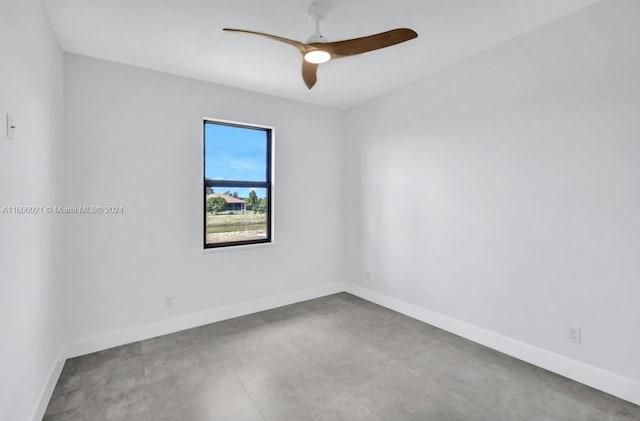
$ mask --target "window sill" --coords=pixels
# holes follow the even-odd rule
[[[276,244],[273,239],[269,242],[258,243],[252,244],[246,244],[222,247],[202,248],[203,254],[208,254],[224,252],[237,251],[245,250],[250,249],[268,247],[272,247]]]

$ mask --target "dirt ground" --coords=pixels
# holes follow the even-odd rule
[[[248,231],[240,231],[220,233],[213,233],[207,235],[207,243],[209,244],[222,242],[243,241],[259,239],[263,239],[266,238],[266,230],[250,230]]]

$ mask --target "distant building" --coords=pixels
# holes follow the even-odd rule
[[[207,200],[214,197],[222,197],[226,201],[227,205],[226,211],[239,212],[246,212],[246,201],[239,198],[223,194],[215,193],[214,194],[210,194],[206,196]]]

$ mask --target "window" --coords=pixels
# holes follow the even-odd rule
[[[272,129],[268,128],[218,121],[204,120],[204,248],[222,247],[271,242],[272,238]]]

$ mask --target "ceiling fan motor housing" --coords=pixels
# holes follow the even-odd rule
[[[307,44],[318,43],[327,43],[328,41],[326,37],[319,33],[315,33],[315,34],[308,38],[306,42]]]

